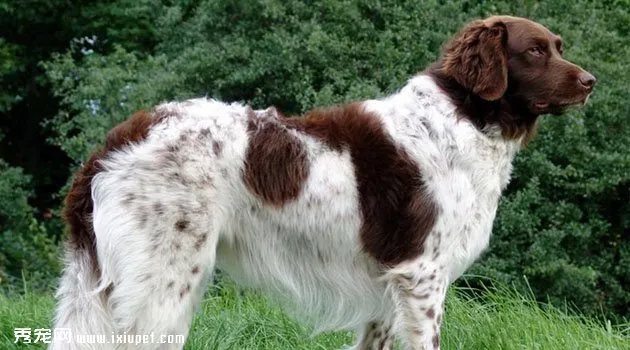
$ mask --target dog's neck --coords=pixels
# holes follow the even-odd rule
[[[437,86],[449,97],[456,108],[459,116],[467,119],[480,130],[485,132],[486,130],[500,128],[500,135],[506,139],[520,139],[525,146],[534,135],[539,116],[531,112],[524,101],[520,101],[510,94],[510,87],[503,97],[495,101],[487,101],[474,94],[443,72],[441,62],[437,61],[427,69],[424,73],[432,78]]]
[[[459,168],[468,173],[480,193],[487,197],[497,201],[501,192],[509,182],[513,161],[522,144],[520,139],[503,137],[501,127],[495,124],[475,125],[470,116],[462,115],[460,108],[436,81],[432,75],[420,74],[411,79],[400,91],[381,102],[366,102],[369,109],[388,117],[383,118],[383,123],[394,140],[418,162],[425,171],[436,164],[450,168]],[[491,113],[501,109],[493,103],[486,106]]]

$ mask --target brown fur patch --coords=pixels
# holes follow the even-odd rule
[[[257,117],[251,110],[248,122],[248,130],[250,139],[246,154],[246,160],[243,178],[249,190],[265,202],[279,208],[286,202],[297,198],[308,175],[308,168],[306,152],[299,140],[276,118]]]
[[[500,99],[507,89],[508,82],[507,49],[507,27],[501,22],[494,23],[491,27],[482,21],[478,20],[470,23],[464,28],[449,42],[444,50],[442,61],[442,69],[445,74],[451,77],[468,90],[487,101],[492,101]]]
[[[104,147],[94,151],[83,167],[75,173],[73,182],[64,202],[63,216],[70,229],[69,248],[87,251],[92,262],[94,270],[98,272],[97,258],[94,233],[91,219],[93,208],[93,204],[91,196],[91,182],[94,176],[102,170],[99,161],[107,157],[109,153],[122,148],[132,143],[139,142],[146,138],[149,128],[163,119],[165,115],[152,115],[144,111],[139,111],[133,115],[126,121],[113,128],[107,135]],[[127,198],[132,201],[132,197]]]
[[[360,236],[365,250],[381,263],[391,265],[416,257],[422,252],[424,240],[434,225],[438,211],[436,205],[423,189],[422,176],[416,163],[385,134],[382,124],[378,117],[365,111],[361,104],[356,103],[345,106],[314,110],[302,117],[284,118],[280,117],[256,119],[255,115],[250,116],[250,128],[251,138],[244,178],[251,190],[268,203],[277,206],[297,197],[308,174],[305,153],[298,139],[288,133],[290,129],[309,134],[319,139],[331,148],[339,151],[346,150],[350,152],[357,178],[360,204],[363,220]]]
[[[341,109],[324,110],[307,116],[312,121],[311,132],[321,136],[333,147],[345,147],[349,149],[354,166],[358,183],[359,197],[363,220],[361,231],[361,238],[365,249],[382,264],[393,265],[415,257],[422,252],[424,240],[436,221],[438,210],[436,205],[423,189],[422,175],[417,164],[385,134],[380,120],[375,116],[366,112],[360,104],[353,104]],[[329,132],[322,133],[321,123],[326,117],[333,121]]]

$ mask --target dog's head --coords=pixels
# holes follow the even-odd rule
[[[437,68],[439,77],[456,81],[464,90],[484,101],[503,101],[513,105],[511,109],[519,109],[531,115],[538,115],[548,113],[558,114],[568,106],[585,103],[596,82],[595,77],[580,67],[563,58],[562,41],[560,37],[541,25],[526,19],[507,16],[494,16],[483,20],[477,20],[470,23],[457,33],[445,47]]]

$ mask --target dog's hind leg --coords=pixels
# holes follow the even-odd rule
[[[104,283],[109,283],[108,307],[113,323],[115,342],[125,342],[133,337],[144,343],[119,345],[118,349],[181,349],[183,345],[182,338],[186,338],[192,321],[194,312],[201,300],[208,280],[213,273],[218,239],[218,218],[212,215],[212,204],[198,202],[194,199],[180,197],[175,200],[160,196],[163,200],[159,203],[156,198],[143,198],[140,204],[124,212],[116,208],[105,208],[101,217],[99,207],[95,212],[95,232],[97,236],[99,259],[103,268]],[[175,343],[163,343],[170,338],[180,341]],[[141,339],[148,339],[147,344]]]

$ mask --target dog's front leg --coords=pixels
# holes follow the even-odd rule
[[[437,266],[430,262],[418,262],[401,268],[396,268],[389,273],[389,281],[395,308],[396,317],[395,326],[396,332],[405,343],[407,348],[415,350],[440,350],[440,329],[443,312],[443,307],[448,281],[445,273]]]
[[[366,324],[358,330],[357,344],[356,344],[348,350],[391,350],[393,347],[393,336],[391,326],[391,322],[375,321]]]

